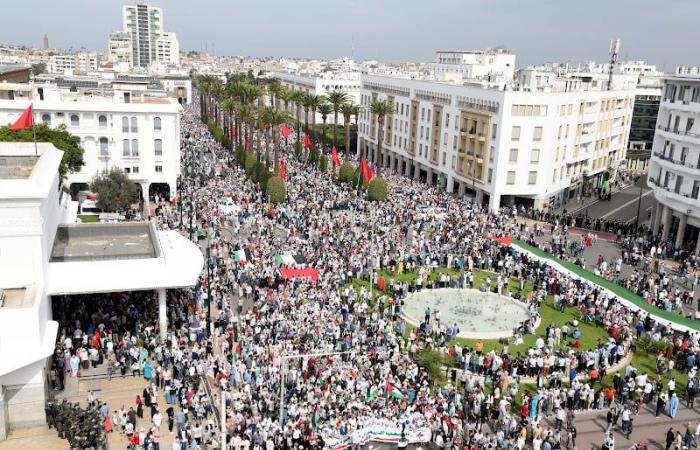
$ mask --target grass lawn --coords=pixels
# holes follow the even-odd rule
[[[99,215],[81,214],[76,216],[84,223],[92,223],[99,222]]]

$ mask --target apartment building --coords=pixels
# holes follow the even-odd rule
[[[665,79],[663,94],[660,105],[648,177],[648,184],[653,190],[657,203],[652,225],[655,234],[660,231],[663,240],[671,239],[677,247],[688,247],[700,255],[700,240],[698,236],[700,231],[700,124],[698,118],[700,111],[700,75],[674,75]]]
[[[572,77],[554,84],[545,92],[530,92],[424,80],[413,80],[362,74],[360,100],[362,110],[359,122],[358,150],[371,159],[377,150],[377,122],[370,109],[373,100],[386,100],[394,105],[396,113],[386,119],[383,154],[385,165],[398,172],[462,195],[475,196],[477,201],[495,211],[502,205],[532,206],[539,208],[557,208],[582,193],[605,188],[625,157],[634,100],[634,90],[607,91],[591,85],[590,80]]]
[[[97,55],[83,52],[73,54],[62,54],[52,55],[49,59],[47,65],[47,70],[49,73],[60,74],[83,74],[97,70],[99,59]]]
[[[166,64],[175,65],[179,65],[180,60],[179,55],[179,41],[177,40],[176,33],[170,32],[163,32],[156,40],[156,61]]]
[[[475,80],[499,83],[510,83],[514,77],[516,55],[503,48],[497,48],[478,51],[437,51],[433,62],[430,66],[436,78],[440,80],[459,78],[465,80]]]
[[[114,167],[122,168],[142,189],[142,198],[146,201],[158,194],[171,197],[175,195],[177,177],[180,172],[180,113],[182,109],[177,99],[169,97],[163,87],[146,78],[122,76],[107,83],[85,78],[67,79],[49,79],[27,84],[4,83],[0,85],[0,123],[5,124],[14,122],[29,105],[33,104],[35,123],[45,123],[52,127],[64,125],[70,133],[80,137],[84,152],[85,164],[80,172],[68,174],[64,184],[74,192],[85,189],[96,174]]]
[[[289,89],[319,96],[324,96],[333,91],[338,90],[346,93],[352,103],[359,104],[360,98],[360,72],[338,72],[336,73],[328,73],[316,75],[301,75],[285,73],[275,73],[274,77],[280,80],[281,85]],[[315,116],[309,118],[310,122],[312,119],[317,123],[322,123],[322,116],[317,111]],[[295,116],[296,112],[296,105],[290,104],[290,110]],[[343,116],[340,112],[338,118],[339,123],[343,123]],[[300,117],[304,117],[303,107],[300,113]],[[329,116],[328,123],[332,122],[333,118]]]
[[[125,54],[129,50],[131,54],[130,61],[132,66],[145,68],[156,62],[174,65],[179,65],[179,43],[175,33],[165,31],[163,11],[161,7],[155,7],[145,4],[124,5],[122,9],[122,31],[111,33],[109,43],[109,53],[113,63],[128,61]]]

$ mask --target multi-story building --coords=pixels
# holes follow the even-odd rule
[[[156,61],[157,55],[157,38],[164,32],[163,21],[163,13],[162,8],[152,6],[145,4],[139,4],[135,5],[124,5],[122,17],[123,21],[123,31],[130,33],[132,41],[132,59],[134,66],[146,67],[152,62]]]
[[[122,76],[107,83],[85,78],[63,79],[39,79],[37,83],[24,84],[6,83],[0,85],[0,123],[12,123],[32,102],[35,122],[45,123],[53,127],[64,125],[69,132],[79,137],[84,150],[85,164],[80,172],[68,174],[65,185],[71,187],[71,192],[85,190],[95,175],[109,168],[118,167],[127,172],[130,178],[142,187],[142,198],[146,201],[158,194],[171,197],[175,195],[177,177],[180,171],[180,113],[182,108],[176,99],[169,97],[163,86],[148,78]]]
[[[179,57],[179,43],[176,36],[176,33],[170,32],[164,32],[156,39],[156,61],[166,64],[179,65],[180,60]]]
[[[515,65],[516,55],[504,49],[497,48],[480,51],[436,51],[435,62],[429,65],[437,79],[448,79],[457,78],[465,80],[475,80],[496,83],[509,83],[513,80]]]
[[[386,100],[393,104],[396,112],[385,119],[384,164],[396,171],[432,184],[444,186],[448,191],[475,196],[478,202],[494,210],[503,205],[533,206],[539,208],[558,208],[581,193],[605,188],[619,165],[625,158],[634,98],[634,90],[619,90],[609,91],[593,87],[589,79],[572,77],[558,82],[545,92],[531,92],[422,80],[412,80],[362,74],[358,150],[371,159],[377,150],[377,122],[371,113],[370,105],[376,100]]]
[[[657,203],[652,225],[655,234],[661,230],[661,240],[673,239],[676,247],[687,247],[700,254],[700,163],[700,124],[698,118],[700,111],[700,75],[675,75],[665,79],[662,99],[660,104],[650,166],[648,173],[648,184],[653,190]]]
[[[289,89],[319,96],[325,96],[330,92],[338,90],[346,93],[352,103],[359,104],[360,98],[360,72],[340,72],[338,73],[328,73],[316,75],[300,75],[284,73],[277,73],[273,76],[278,79],[283,86]],[[317,111],[315,116],[309,118],[316,123],[322,123],[322,116]],[[292,113],[296,114],[296,105],[290,104],[289,106]],[[339,113],[338,123],[343,123],[343,114]],[[304,118],[304,112],[302,107],[301,117]],[[326,118],[330,122],[333,118]]]
[[[110,33],[108,45],[108,61],[115,64],[123,65],[128,68],[133,66],[133,53],[131,32],[123,31],[117,31]]]
[[[47,66],[47,72],[55,74],[83,74],[97,70],[99,59],[97,55],[83,52],[72,54],[62,54],[52,55],[49,59]]]

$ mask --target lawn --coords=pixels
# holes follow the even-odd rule
[[[92,223],[99,222],[99,217],[98,215],[84,214],[80,214],[76,216],[83,222],[81,223]]]

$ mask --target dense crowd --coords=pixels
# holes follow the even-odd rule
[[[104,417],[120,432],[131,433],[135,448],[154,448],[166,406],[170,431],[177,424],[176,448],[217,448],[211,413],[222,401],[208,397],[204,384],[212,380],[226,404],[227,443],[235,449],[355,448],[380,435],[390,442],[429,442],[442,449],[523,448],[574,448],[577,435],[574,418],[578,410],[609,408],[614,411],[639,402],[667,401],[661,411],[671,414],[678,395],[672,375],[674,367],[695,380],[700,348],[697,334],[680,334],[635,311],[597,287],[570,276],[493,239],[508,236],[530,239],[533,232],[507,207],[496,213],[482,210],[466,200],[391,173],[383,174],[389,185],[391,202],[371,203],[355,187],[342,184],[293,155],[294,134],[282,152],[287,174],[285,203],[270,207],[259,187],[250,182],[229,151],[216,143],[199,118],[199,103],[186,106],[182,119],[182,181],[178,199],[158,201],[156,222],[161,229],[178,228],[206,249],[206,266],[196,290],[174,292],[168,302],[169,338],[161,345],[154,302],[130,294],[114,294],[94,303],[58,298],[53,311],[72,311],[63,322],[55,369],[57,387],[62,386],[66,371],[74,375],[86,364],[107,364],[110,374],[145,377],[146,389],[133,410],[126,407]],[[440,311],[427,311],[420,326],[407,328],[400,313],[409,292],[441,286],[472,287],[514,297],[528,309],[528,319],[513,326],[514,337],[492,346],[457,339],[458,325],[440,320]],[[669,375],[657,383],[648,382],[649,374],[630,365],[628,355],[640,337],[670,344],[657,355],[658,370]],[[574,313],[576,318],[563,324],[544,322],[540,311],[545,307]],[[318,278],[283,278],[281,270],[291,267],[317,270]],[[604,337],[594,342],[584,334],[583,322],[604,329]],[[208,301],[216,306],[208,334],[203,319]],[[599,379],[623,366],[610,387],[602,388]],[[439,354],[443,381],[426,359]],[[141,432],[139,424],[145,407],[151,408],[151,419]],[[254,136],[254,149],[269,145],[264,136]],[[488,273],[489,283],[474,285],[477,273]],[[168,406],[153,401],[164,390]]]

